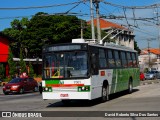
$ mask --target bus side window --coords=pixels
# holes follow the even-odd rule
[[[125,52],[121,52],[121,56],[122,64],[123,67],[127,67],[127,63],[126,56]]]
[[[111,68],[115,67],[115,61],[114,54],[113,50],[108,50],[108,59],[109,67]]]
[[[120,52],[116,50],[114,52],[115,58],[115,62],[117,67],[121,67],[121,65]]]
[[[102,68],[106,68],[107,67],[107,63],[104,49],[99,49],[99,67]]]
[[[135,53],[132,53],[133,66],[136,67],[137,67],[137,65]]]
[[[91,53],[91,71],[92,75],[98,75],[98,65],[97,60],[98,58],[96,54],[95,53]]]
[[[138,54],[139,53],[135,53],[136,63],[136,67],[139,67]]]
[[[131,53],[129,52],[127,52],[127,54],[128,66],[131,67],[133,66],[132,58],[131,57]]]

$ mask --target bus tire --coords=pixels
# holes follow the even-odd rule
[[[128,92],[130,95],[133,91],[133,85],[132,80],[129,80],[128,88]]]
[[[102,99],[101,97],[102,102],[105,102],[109,100],[109,92],[108,85],[106,86],[103,85],[102,90]]]

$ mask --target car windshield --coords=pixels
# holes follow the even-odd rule
[[[153,74],[157,72],[155,71],[151,71],[147,72],[147,74]]]
[[[18,83],[22,81],[22,79],[20,78],[14,78],[16,79],[12,79],[9,83]]]
[[[70,52],[66,52],[64,53],[62,52],[60,53],[48,54],[44,56],[44,62],[43,77],[46,78],[68,78],[83,77],[87,77],[88,73],[87,75],[88,71],[87,52],[81,51],[74,51]]]

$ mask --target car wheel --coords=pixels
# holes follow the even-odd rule
[[[25,93],[24,92],[24,89],[22,87],[19,92],[21,94]]]
[[[4,95],[8,95],[10,93],[8,93],[4,91],[3,90]]]
[[[38,87],[36,85],[34,88],[34,92],[37,92],[38,91]]]

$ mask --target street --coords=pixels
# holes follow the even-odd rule
[[[145,84],[142,84],[134,89],[134,91],[132,94],[128,94],[125,92],[121,92],[110,96],[111,100],[104,103],[102,103],[98,100],[88,101],[76,101],[66,106],[60,101],[56,100],[42,100],[42,95],[37,92],[33,92],[22,94],[8,95],[4,95],[1,90],[0,95],[0,111],[160,111],[160,83],[158,82],[153,82],[146,84],[146,81]]]

